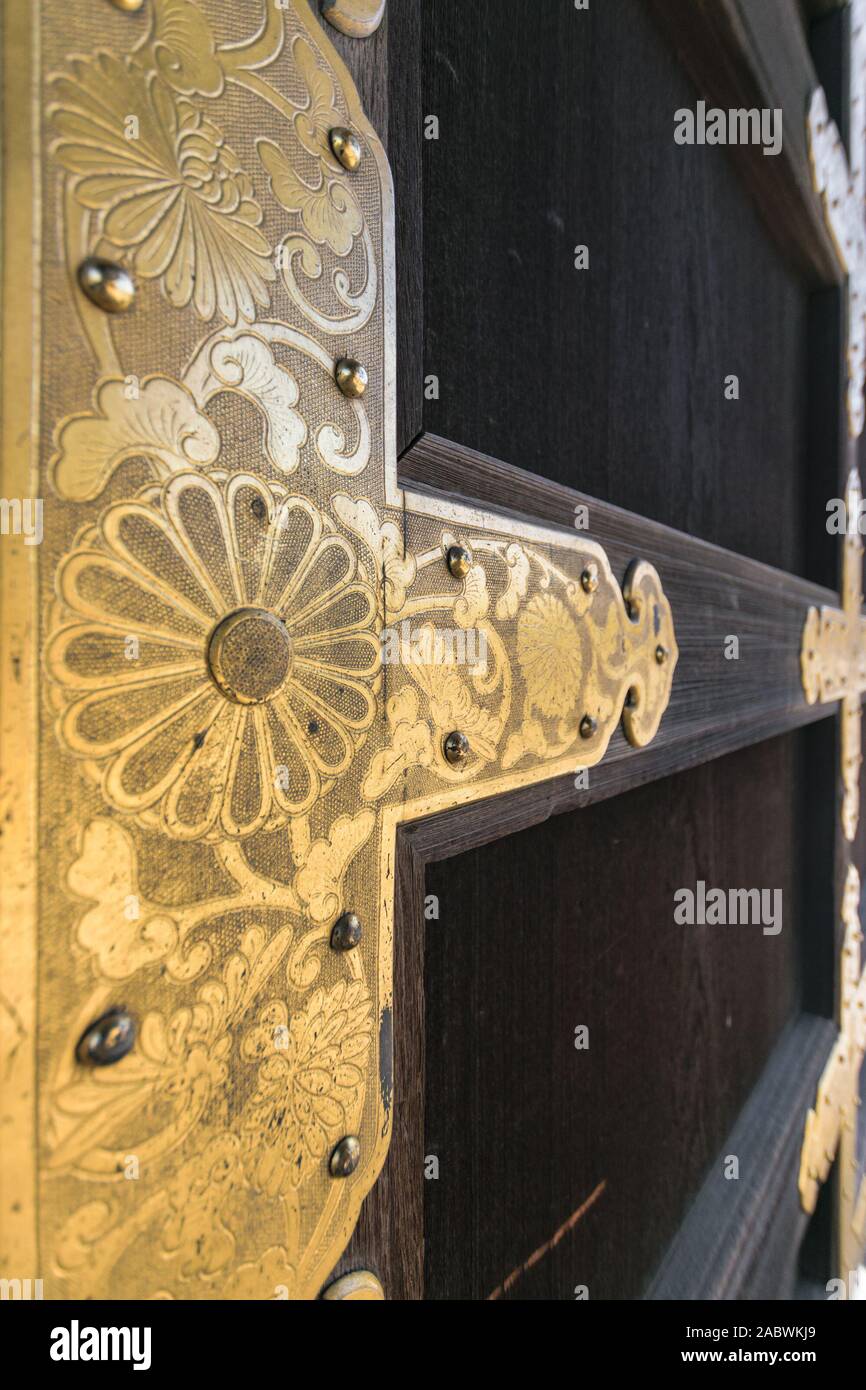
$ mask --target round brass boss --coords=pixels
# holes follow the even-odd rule
[[[359,945],[362,938],[362,925],[357,915],[352,912],[346,912],[338,920],[333,927],[331,935],[331,944],[333,950],[348,951]]]
[[[78,281],[81,289],[96,306],[108,313],[123,313],[131,309],[136,295],[135,283],[131,275],[123,266],[99,257],[91,256],[82,261],[78,269]]]
[[[368,384],[368,375],[366,370],[360,362],[351,358],[340,358],[336,364],[335,369],[335,380],[342,393],[349,398],[359,398],[364,395]]]
[[[123,1008],[114,1008],[90,1025],[79,1041],[75,1052],[79,1063],[101,1066],[111,1065],[127,1055],[134,1045],[136,1033],[135,1019]]]
[[[446,561],[450,572],[454,577],[463,578],[468,574],[472,564],[472,554],[467,547],[460,545],[453,545],[447,550]]]
[[[216,626],[209,641],[207,659],[212,678],[225,695],[235,703],[249,705],[262,703],[273,697],[282,687],[290,671],[292,662],[292,643],[284,623],[275,615],[266,610],[254,608],[243,608],[230,613]]]
[[[332,152],[339,163],[349,172],[353,172],[359,167],[362,156],[362,147],[360,141],[353,131],[345,127],[335,127],[329,133],[329,141]]]
[[[359,1139],[352,1134],[343,1138],[337,1145],[331,1155],[329,1163],[329,1171],[334,1178],[344,1178],[350,1176],[357,1168],[360,1161],[361,1148]]]
[[[446,760],[454,766],[461,766],[467,761],[470,751],[470,745],[469,740],[465,734],[459,731],[450,732],[444,741],[443,749]]]

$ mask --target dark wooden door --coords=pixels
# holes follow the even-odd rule
[[[811,1220],[798,1195],[804,1121],[833,1041],[843,864],[861,864],[862,834],[851,846],[837,830],[837,728],[799,698],[799,641],[778,629],[777,599],[806,583],[838,588],[842,543],[826,529],[826,503],[843,493],[852,451],[845,422],[844,291],[808,166],[806,108],[821,81],[846,135],[850,16],[806,14],[793,3],[690,5],[622,0],[577,12],[572,3],[437,4],[392,6],[373,61],[354,70],[379,103],[397,188],[402,478],[568,525],[579,493],[590,496],[591,535],[602,535],[620,571],[650,537],[660,574],[681,600],[680,657],[661,749],[632,758],[620,734],[584,790],[569,777],[404,831],[403,934],[398,934],[397,1129],[384,1177],[369,1199],[349,1255],[380,1270],[391,1297],[460,1298],[822,1298],[839,1268],[839,1196],[828,1189]],[[706,107],[782,109],[782,152],[675,143],[676,112]],[[678,888],[778,888],[785,922],[776,936],[750,925],[677,925],[672,906]],[[634,529],[619,507],[659,524]],[[723,561],[695,540],[735,552]]]
[[[865,860],[859,784],[863,651],[859,460],[866,328],[864,7],[776,0],[298,0],[225,6],[213,0],[5,0],[4,24],[2,677],[4,1066],[0,1195],[4,1290],[41,1278],[51,1299],[554,1299],[832,1298],[852,1293],[866,1235],[863,1145],[855,1102],[866,1032],[859,879]]]

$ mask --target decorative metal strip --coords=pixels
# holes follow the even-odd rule
[[[859,531],[862,495],[857,466],[850,469],[846,492],[847,529],[843,554],[842,609],[809,610],[804,628],[801,651],[802,682],[808,703],[841,701],[840,737],[842,793],[840,816],[848,864],[843,901],[844,946],[840,969],[839,1039],[821,1080],[815,1111],[809,1111],[801,1159],[800,1190],[803,1209],[814,1212],[819,1184],[826,1180],[838,1153],[839,1175],[836,1198],[838,1269],[846,1286],[860,1262],[866,1242],[866,1175],[857,1140],[857,1111],[866,1026],[866,980],[861,961],[860,880],[850,852],[859,824],[862,720],[861,697],[866,687],[866,636],[862,589],[863,546]],[[866,223],[863,218],[866,195],[866,0],[852,0],[850,169],[838,129],[830,119],[825,92],[820,88],[813,93],[808,112],[807,130],[813,179],[841,263],[848,275],[847,411],[850,441],[858,441],[864,427],[864,376],[866,372]]]
[[[392,947],[396,825],[400,822],[598,763],[619,723],[636,748],[653,739],[669,700],[678,653],[670,609],[655,569],[636,560],[620,588],[602,548],[579,533],[521,523],[398,489],[395,452],[393,214],[388,164],[345,70],[306,0],[271,6],[250,36],[240,7],[155,0],[140,14],[75,6],[71,56],[69,6],[10,0],[18,16],[39,15],[44,77],[36,108],[44,117],[41,409],[29,422],[46,467],[44,541],[38,552],[44,697],[40,742],[38,974],[42,1134],[38,1209],[48,1297],[309,1298],[320,1295],[386,1155],[392,1124]],[[18,733],[14,777],[30,785],[29,744]],[[20,657],[35,672],[33,642]]]

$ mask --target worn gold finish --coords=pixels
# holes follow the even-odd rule
[[[31,549],[16,535],[3,539],[2,601],[7,660],[2,687],[2,970],[5,995],[1,1222],[10,1275],[43,1277],[48,1298],[318,1298],[386,1156],[392,1124],[392,962],[396,838],[398,825],[598,763],[620,722],[635,748],[651,742],[669,702],[677,655],[671,611],[655,569],[637,562],[620,590],[602,546],[575,532],[529,523],[399,487],[396,475],[394,233],[388,164],[345,70],[306,0],[263,7],[247,38],[228,37],[218,0],[158,0],[153,27],[120,52],[110,49],[95,5],[89,45],[78,22],[71,52],[63,6],[7,0],[4,98],[16,150],[14,197],[4,184],[3,340],[34,352],[3,351],[3,495],[45,498],[44,543]],[[123,259],[143,291],[132,316],[103,315],[76,289],[77,266],[92,255]],[[119,999],[139,1023],[134,1050],[111,1067],[81,1065],[78,1040]],[[366,156],[351,178],[334,162],[327,134],[338,124],[359,132]],[[337,354],[368,364],[376,389],[348,399],[333,388]],[[330,949],[334,925],[349,903],[365,931],[352,950]],[[459,536],[473,562],[458,584],[441,562]],[[466,764],[450,764],[444,742],[458,728],[472,745]],[[141,1157],[140,1181],[124,1181],[124,1156]],[[592,564],[599,584],[590,600],[579,577]],[[598,728],[585,746],[578,725],[588,712]],[[31,92],[30,57],[39,52],[41,83]],[[139,140],[124,135],[128,114],[137,114]]]
[[[89,256],[82,261],[77,272],[80,287],[94,305],[106,312],[116,314],[128,312],[132,308],[136,293],[134,280],[123,266],[96,256]]]
[[[866,1233],[862,1216],[866,1210],[866,1177],[861,1177],[857,1149],[859,1075],[866,1049],[866,971],[862,948],[863,938],[860,922],[860,878],[854,865],[848,867],[841,915],[845,927],[840,1006],[840,1035],[820,1081],[815,1108],[808,1113],[801,1159],[799,1185],[802,1205],[807,1212],[814,1212],[821,1183],[825,1182],[838,1153],[839,1163],[839,1201],[843,1216],[840,1228],[840,1268],[847,1274],[859,1267]]]
[[[344,127],[336,127],[329,132],[329,143],[336,160],[348,171],[353,172],[359,167],[362,156],[362,146],[355,133]]]
[[[862,719],[861,697],[866,687],[866,628],[862,611],[863,545],[859,531],[862,503],[861,482],[856,464],[850,469],[845,496],[847,522],[843,556],[841,609],[809,610],[800,651],[804,692],[808,703],[840,701],[841,784],[840,843],[847,868],[841,911],[844,936],[839,975],[839,1037],[820,1082],[816,1107],[808,1113],[800,1170],[800,1199],[806,1211],[814,1211],[820,1183],[826,1180],[836,1159],[838,1171],[834,1194],[838,1272],[846,1289],[860,1264],[866,1244],[866,1175],[863,1155],[858,1148],[857,1108],[860,1103],[860,1075],[866,1041],[866,988],[860,924],[860,878],[851,851],[859,823]],[[855,460],[864,426],[864,378],[866,371],[866,226],[863,209],[866,192],[866,0],[853,0],[851,26],[849,167],[841,137],[830,116],[824,89],[816,88],[809,103],[807,130],[814,186],[823,203],[825,217],[841,266],[846,271],[848,380],[846,394],[850,455]]]
[[[463,579],[469,574],[473,561],[472,554],[465,546],[453,545],[447,549],[446,560],[450,572],[455,578]]]
[[[373,34],[380,25],[384,16],[386,0],[322,0],[321,8],[324,16],[334,27],[351,37],[366,38]]]
[[[342,358],[335,365],[335,379],[339,388],[346,397],[353,398],[360,398],[365,394],[368,384],[368,375],[364,366],[356,360],[349,358]]]
[[[862,567],[863,543],[856,525],[860,513],[861,493],[859,476],[856,468],[851,470],[846,489],[847,516],[855,518],[855,527],[845,537],[843,557],[842,609],[812,608],[808,612],[801,644],[801,674],[805,696],[808,704],[842,701],[842,769],[843,789],[842,822],[845,838],[851,843],[855,838],[859,819],[861,752],[861,696],[866,690],[866,618],[862,613]]]
[[[370,1271],[357,1271],[342,1277],[329,1286],[322,1294],[322,1299],[329,1301],[385,1301],[385,1293],[379,1280]]]

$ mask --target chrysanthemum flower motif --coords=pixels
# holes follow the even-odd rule
[[[249,475],[214,476],[185,472],[110,508],[58,567],[59,615],[46,650],[47,672],[58,685],[58,738],[98,775],[107,802],[182,839],[240,837],[303,812],[346,771],[376,712],[375,689],[380,661],[376,597],[349,544],[311,503]]]
[[[73,190],[80,205],[102,215],[101,235],[129,256],[130,264],[143,279],[160,278],[170,302],[178,308],[193,302],[199,315],[207,321],[218,311],[228,323],[255,319],[257,305],[266,308],[270,300],[266,285],[277,278],[269,244],[259,228],[263,214],[253,195],[252,184],[217,127],[186,98],[175,94],[158,76],[104,51],[92,58],[73,61],[71,75],[59,75],[52,85],[57,100],[50,112],[58,137],[51,151],[63,168],[78,177]]]
[[[573,710],[581,688],[582,670],[580,639],[574,620],[561,600],[551,594],[542,593],[535,596],[519,614],[517,636],[517,656],[526,684],[528,701],[539,713],[547,717],[564,718]]]
[[[362,981],[341,982],[329,990],[316,989],[303,1011],[289,1016],[285,1003],[276,1000],[264,1009],[258,1025],[243,1038],[241,1053],[247,1061],[259,1060],[258,1085],[241,1120],[249,1164],[249,1178],[255,1187],[275,1197],[301,1185],[347,1129],[363,1093],[366,1061],[372,1034],[371,1003],[367,988]]]

